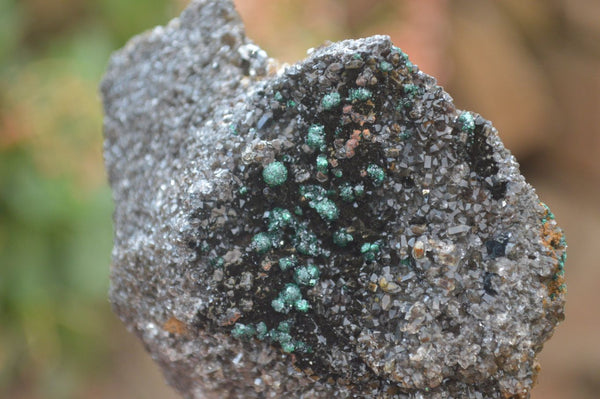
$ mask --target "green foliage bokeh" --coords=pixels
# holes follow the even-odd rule
[[[102,163],[102,111],[98,85],[111,52],[120,47],[133,35],[167,21],[177,13],[183,4],[172,0],[0,0],[0,397],[80,398],[83,387],[102,377],[110,367],[111,332],[116,320],[111,314],[107,296],[112,234],[112,202]]]

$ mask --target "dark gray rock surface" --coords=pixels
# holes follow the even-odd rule
[[[101,86],[105,110],[105,158],[115,201],[115,232],[110,297],[117,315],[143,342],[172,385],[187,398],[355,397],[408,398],[477,398],[528,397],[538,371],[536,356],[563,316],[565,240],[552,215],[520,174],[517,162],[503,146],[493,126],[477,114],[456,110],[449,95],[384,36],[339,42],[312,51],[306,60],[283,69],[244,36],[244,28],[230,1],[197,0],[178,19],[135,38],[113,56]]]

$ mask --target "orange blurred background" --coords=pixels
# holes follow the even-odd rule
[[[175,17],[187,2],[177,0],[0,0],[0,396],[19,399],[56,398],[177,398],[147,354],[110,311],[106,296],[111,240],[111,202],[102,164],[101,107],[96,88],[110,53],[121,46],[132,35]],[[436,77],[454,99],[458,108],[475,111],[493,122],[506,146],[515,154],[524,173],[565,230],[570,248],[567,266],[568,297],[566,319],[539,357],[542,368],[532,399],[598,398],[600,390],[600,269],[596,248],[600,231],[600,3],[596,0],[501,1],[391,0],[235,0],[249,36],[275,58],[291,63],[304,58],[307,49],[326,42],[386,33],[423,71]]]

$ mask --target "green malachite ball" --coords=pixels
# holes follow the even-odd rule
[[[288,173],[286,168],[283,163],[278,161],[274,161],[266,166],[263,170],[263,178],[266,184],[271,187],[275,187],[280,185],[284,183],[287,179]]]

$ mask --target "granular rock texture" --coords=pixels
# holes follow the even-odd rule
[[[492,124],[475,113],[456,110],[449,95],[384,36],[335,43],[312,51],[305,61],[281,69],[258,47],[245,38],[242,25],[229,0],[195,0],[178,20],[137,37],[112,57],[102,88],[105,110],[105,157],[116,206],[111,298],[115,310],[127,326],[140,337],[173,386],[187,398],[350,398],[528,398],[538,370],[536,356],[563,316],[565,240],[551,213],[520,174],[515,160],[503,146]]]

